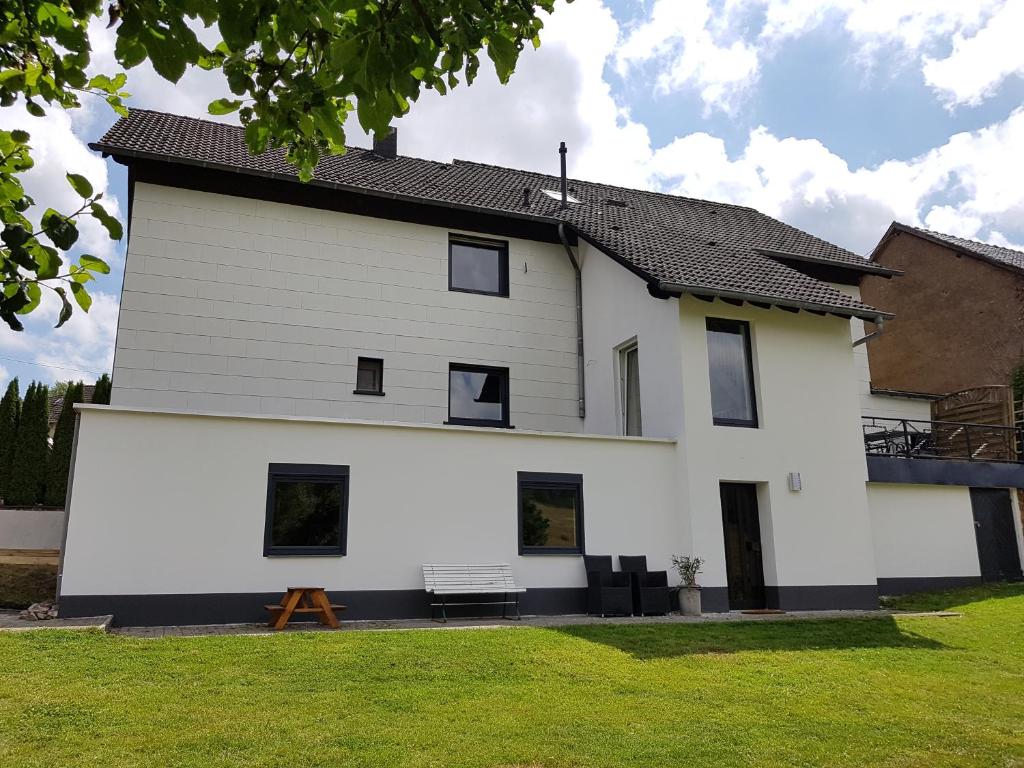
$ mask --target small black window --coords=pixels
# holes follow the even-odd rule
[[[757,427],[758,423],[754,385],[749,324],[742,321],[708,318],[706,322],[713,422],[717,425],[749,427]]]
[[[269,464],[264,556],[297,555],[345,555],[347,543],[347,515],[349,467],[332,465]]]
[[[449,290],[501,296],[509,296],[508,243],[456,238],[452,237],[449,242]]]
[[[509,427],[509,372],[507,368],[454,364],[450,365],[449,382],[449,417],[447,423],[460,425]]]
[[[519,554],[582,554],[584,550],[582,475],[555,473],[518,472],[518,496]]]
[[[356,387],[353,394],[368,395],[384,395],[382,382],[383,374],[383,360],[372,358],[358,357]]]

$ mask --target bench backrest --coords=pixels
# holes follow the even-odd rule
[[[423,564],[423,573],[426,590],[466,588],[479,589],[492,589],[497,592],[517,588],[513,578],[510,564]]]

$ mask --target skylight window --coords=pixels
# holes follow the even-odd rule
[[[549,197],[556,200],[561,201],[561,193],[556,190],[551,190],[545,189],[541,191]],[[571,203],[578,204],[580,201],[571,195],[567,194],[567,202]]]

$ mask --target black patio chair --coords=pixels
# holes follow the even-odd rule
[[[599,614],[603,617],[609,615],[632,615],[633,609],[631,581],[629,574],[613,571],[611,556],[584,555],[584,561],[587,577],[587,606],[588,614]]]
[[[670,612],[670,592],[667,571],[647,571],[647,556],[629,556],[619,555],[620,569],[631,576],[631,584],[634,613],[642,615],[664,615]]]

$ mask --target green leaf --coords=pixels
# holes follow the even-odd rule
[[[123,66],[129,69],[136,66],[144,61],[147,55],[147,50],[145,46],[135,38],[128,36],[125,32],[125,28],[123,25],[118,31],[118,37],[115,46],[115,56],[118,62]]]
[[[58,322],[55,328],[59,328],[72,316],[73,308],[68,299],[65,290],[61,287],[57,287],[53,289],[60,296],[62,303],[62,307],[59,316]]]
[[[23,130],[16,129],[10,132],[10,136],[13,141],[18,144],[26,144],[30,138],[30,134]]]
[[[23,324],[19,321],[14,313],[0,310],[0,320],[2,320],[14,331],[19,332],[24,330]]]
[[[173,83],[178,82],[184,73],[187,65],[186,52],[180,41],[176,40],[166,32],[152,27],[146,27],[142,40],[146,47],[151,63],[158,74],[165,79]]]
[[[256,40],[257,14],[253,3],[242,0],[217,0],[218,20],[218,28],[225,42],[232,52],[244,51]]]
[[[225,98],[221,98],[211,102],[208,106],[209,113],[213,115],[223,115],[232,113],[238,110],[242,104],[242,100],[233,100]]]
[[[30,238],[30,233],[20,224],[6,226],[0,236],[0,238],[7,246],[12,248],[23,244]]]
[[[70,184],[77,194],[83,198],[90,198],[93,194],[93,188],[90,182],[83,176],[79,174],[67,173],[66,176]]]
[[[18,314],[26,315],[32,312],[39,304],[41,300],[42,291],[38,283],[34,282],[29,282],[25,284],[25,292],[28,298],[28,302],[21,309],[17,310]]]
[[[36,243],[37,247],[33,249],[32,254],[38,265],[36,272],[38,279],[43,280],[47,280],[55,278],[58,274],[63,262],[56,250],[40,243]]]
[[[38,117],[45,117],[46,113],[44,108],[35,102],[28,100],[30,101],[26,101],[26,110],[32,115]]]
[[[67,219],[50,207],[44,214],[41,221],[45,234],[59,249],[68,251],[78,239],[78,231],[73,221]]]
[[[79,261],[82,268],[93,272],[97,272],[103,274],[110,274],[110,267],[102,259],[88,254],[81,254]]]
[[[120,240],[123,235],[123,229],[121,223],[107,212],[99,203],[93,202],[90,206],[89,210],[91,215],[101,223],[107,231],[111,239]]]
[[[85,286],[77,282],[72,282],[70,286],[72,291],[72,294],[79,306],[84,312],[88,312],[92,303],[92,299],[85,287]]]

